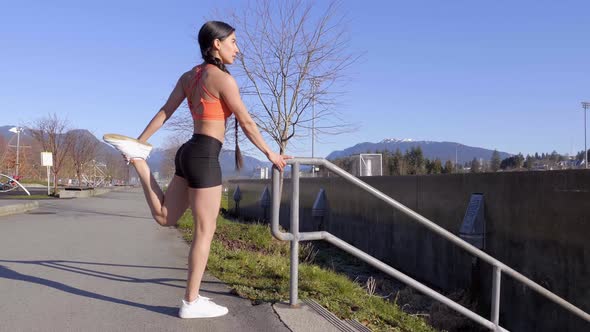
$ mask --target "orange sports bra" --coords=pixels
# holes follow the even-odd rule
[[[202,74],[202,66],[200,65],[195,67],[195,72],[194,79],[189,90],[185,92],[191,114],[194,120],[220,120],[225,121],[232,113],[228,106],[219,98],[215,96],[207,90],[204,84],[200,84],[202,88],[200,92],[199,90],[200,102],[199,102],[202,106],[202,113],[197,113],[194,109],[190,97],[201,78]],[[207,100],[202,97],[202,90],[210,97],[215,100]]]

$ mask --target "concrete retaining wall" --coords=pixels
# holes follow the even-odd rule
[[[484,193],[485,215],[487,223],[486,252],[584,310],[590,313],[590,245],[588,239],[590,232],[590,171],[580,170],[524,172],[417,176],[367,177],[361,179],[451,232],[457,235],[472,193]],[[301,231],[326,230],[407,274],[430,285],[447,291],[470,288],[473,281],[481,281],[480,308],[488,318],[491,288],[491,267],[482,264],[478,280],[472,280],[472,257],[411,220],[384,203],[340,178],[301,178],[300,223]],[[548,302],[525,287],[504,275],[502,281],[501,323],[511,331],[590,331],[590,324]],[[240,215],[264,219],[264,212],[259,206],[259,198],[266,185],[271,186],[269,180],[241,180],[229,182],[230,209],[236,208],[231,196],[239,183],[243,198],[240,204]],[[320,188],[325,189],[329,203],[329,212],[324,219],[311,217],[311,207]],[[288,229],[291,183],[286,179],[280,214],[281,225]]]

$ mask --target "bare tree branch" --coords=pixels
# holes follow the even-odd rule
[[[344,15],[339,14],[340,2],[335,0],[326,5],[323,12],[318,13],[319,2],[298,0],[290,1],[280,1],[260,0],[249,4],[242,11],[232,13],[231,17],[238,30],[239,45],[242,53],[240,59],[240,72],[245,78],[243,89],[244,95],[257,97],[257,104],[251,110],[252,115],[261,130],[270,136],[277,144],[282,154],[286,150],[290,140],[307,134],[311,128],[310,123],[314,123],[315,134],[333,135],[356,130],[356,126],[351,125],[338,116],[336,109],[338,92],[334,88],[344,76],[347,70],[358,58],[347,50],[348,39],[345,33]]]
[[[69,154],[74,143],[73,135],[68,130],[68,120],[59,118],[55,113],[35,121],[28,129],[35,140],[40,144],[44,151],[48,151],[53,153],[53,166],[51,170],[53,174],[54,182],[54,194],[57,194],[58,176],[66,159]]]
[[[78,186],[82,186],[82,173],[89,162],[95,159],[98,151],[99,143],[93,135],[86,131],[78,130],[76,131],[71,131],[71,134],[73,142],[71,150],[71,157],[75,173],[78,180]]]

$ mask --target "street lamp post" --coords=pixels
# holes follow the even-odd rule
[[[584,110],[584,144],[585,168],[588,169],[588,154],[586,135],[586,113],[588,108],[590,108],[590,102],[583,102],[581,103]]]
[[[16,177],[18,178],[19,172],[19,160],[20,140],[20,134],[23,130],[23,128],[21,127],[14,127],[9,130],[9,131],[17,134],[17,149],[16,153],[15,176]]]
[[[313,90],[312,97],[312,144],[312,158],[314,158],[314,153],[315,133],[315,88],[316,84],[315,81],[316,80],[312,81],[313,86],[312,89]],[[314,169],[315,169],[315,167],[311,168]]]

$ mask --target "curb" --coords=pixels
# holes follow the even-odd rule
[[[36,201],[31,201],[33,202],[28,202],[20,204],[14,204],[2,206],[0,206],[0,217],[9,215],[22,213],[35,209],[39,207],[39,203]]]

